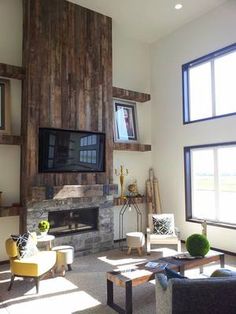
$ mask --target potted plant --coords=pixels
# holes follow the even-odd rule
[[[38,229],[40,230],[41,235],[46,235],[50,227],[50,225],[48,221],[47,220],[43,220],[41,221],[40,221],[38,225]]]

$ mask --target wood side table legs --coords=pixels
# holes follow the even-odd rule
[[[114,303],[113,294],[113,282],[108,279],[107,280],[107,305],[108,305],[116,311],[121,314],[132,314],[132,282],[131,280],[126,282],[125,285],[125,309],[123,309],[118,305]]]

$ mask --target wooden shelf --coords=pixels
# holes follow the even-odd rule
[[[151,98],[150,94],[147,94],[134,91],[124,89],[116,87],[113,87],[112,91],[113,95],[113,97],[122,99],[134,101],[139,102],[146,102],[150,100]]]
[[[151,146],[150,144],[146,144],[130,143],[114,143],[113,148],[114,150],[127,151],[135,151],[144,152],[151,151]]]
[[[0,217],[5,217],[16,216],[20,216],[23,212],[23,207],[19,206],[3,206],[1,207],[0,208]]]
[[[145,196],[141,196],[139,197],[132,197],[132,198],[134,202],[134,203],[139,204],[146,203],[146,198]],[[124,205],[125,203],[125,199],[123,198],[117,197],[119,198],[114,198],[113,203],[114,206]]]
[[[11,145],[21,145],[22,140],[21,136],[14,135],[0,134],[0,144]]]
[[[0,76],[3,77],[11,78],[15,79],[22,80],[25,78],[25,72],[23,68],[23,67],[16,66],[2,63],[0,63]]]

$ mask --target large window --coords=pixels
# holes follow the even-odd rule
[[[236,142],[224,143],[200,146],[184,147],[185,163],[185,178],[186,200],[186,208],[187,220],[206,220],[220,225],[235,226],[236,228]]]
[[[232,45],[188,63],[182,66],[183,84],[183,107],[184,123],[188,123],[196,121],[219,117],[236,113],[236,90],[235,86],[236,78],[236,44]]]

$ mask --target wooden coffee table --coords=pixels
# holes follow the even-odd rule
[[[155,278],[155,274],[158,273],[163,272],[163,268],[159,267],[155,268],[149,268],[145,267],[148,261],[144,262],[146,263],[137,264],[131,269],[127,271],[115,271],[107,272],[107,305],[108,305],[119,313],[132,314],[132,287],[134,287],[145,283]],[[188,259],[176,259],[176,256],[181,255],[179,254],[173,256],[167,257],[163,257],[152,261],[157,262],[163,265],[167,264],[169,268],[177,271],[184,275],[185,270],[192,269],[198,267],[202,270],[203,266],[212,262],[219,262],[221,267],[224,268],[224,254],[219,252],[213,251],[211,250],[206,256],[202,258]],[[113,296],[113,284],[125,288],[125,309],[122,309],[118,304],[114,303]]]

